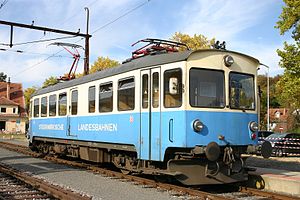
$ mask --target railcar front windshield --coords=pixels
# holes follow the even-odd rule
[[[206,69],[192,68],[189,75],[190,78],[189,83],[190,105],[193,107],[219,108],[225,108],[224,75],[224,71],[212,70]]]
[[[246,110],[244,109],[253,110],[255,109],[255,102],[254,81],[254,76],[252,75],[244,74],[233,72],[231,72],[229,77],[230,81],[230,107],[234,109],[241,109]]]

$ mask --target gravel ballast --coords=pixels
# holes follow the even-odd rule
[[[83,170],[49,162],[41,159],[32,158],[28,156],[0,148],[0,162],[9,165],[18,170],[26,171],[38,177],[53,183],[93,197],[93,199],[113,200],[123,200],[127,199],[134,200],[147,200],[151,199],[170,200],[177,200],[179,198],[166,191],[161,191],[155,188],[146,188],[140,185],[136,185],[131,182],[123,182],[120,180],[107,177]]]

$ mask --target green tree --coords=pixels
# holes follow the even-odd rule
[[[43,82],[42,88],[43,88],[53,85],[57,84],[59,82],[56,77],[52,76],[48,78]]]
[[[171,37],[171,40],[187,44],[188,47],[192,50],[202,49],[206,49],[211,48],[211,45],[215,43],[215,39],[208,40],[204,35],[198,34],[200,35],[195,34],[192,36],[178,32],[174,32],[176,33]],[[180,47],[180,50],[185,50],[185,48],[184,47]]]
[[[262,94],[261,92],[260,105],[260,126],[262,129],[266,129],[266,125],[267,119],[266,120],[267,108],[267,77],[264,75],[258,75],[257,79],[257,83],[260,87]],[[270,85],[269,86],[270,92],[269,97],[270,99],[269,103],[271,108],[277,108],[281,107],[281,105],[277,96],[277,89],[276,85],[279,80],[280,80],[281,76],[277,75],[279,76],[272,77],[269,77],[269,81]]]
[[[110,68],[114,67],[120,64],[118,61],[110,59],[111,58],[105,57],[100,56],[93,64],[90,69],[90,73],[95,73],[95,72]]]
[[[285,4],[276,27],[280,30],[280,34],[282,35],[290,31],[295,42],[294,44],[289,44],[285,41],[283,50],[277,50],[278,54],[281,58],[279,65],[284,68],[284,72],[283,76],[277,84],[278,90],[278,94],[280,102],[287,107],[291,108],[290,110],[292,111],[300,108],[300,94],[299,90],[300,86],[300,0],[284,0]],[[296,119],[295,125],[299,127],[300,125],[300,121]]]
[[[37,91],[38,89],[38,87],[35,86],[25,89],[24,93],[25,103],[26,109],[28,112],[29,108],[30,100],[31,95]]]
[[[0,72],[0,82],[6,82],[7,75],[2,72]]]

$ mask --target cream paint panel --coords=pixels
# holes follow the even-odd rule
[[[255,81],[255,94],[257,94],[257,84],[256,82],[257,70],[260,64],[253,59],[248,57],[237,54],[233,52],[224,52],[214,51],[216,52],[209,51],[205,52],[201,51],[202,52],[196,52],[191,55],[188,59],[187,64],[187,85],[189,82],[189,76],[188,78],[189,70],[193,67],[198,67],[202,68],[219,70],[223,70],[225,75],[225,83],[226,101],[226,105],[229,105],[229,74],[231,71],[245,73],[249,74],[253,74],[255,78],[254,83]],[[229,110],[233,112],[244,112],[241,110],[232,110],[228,108],[221,109],[197,108],[191,107],[189,103],[186,104],[186,109],[191,110],[199,110],[225,112]],[[224,63],[223,58],[225,55],[229,55],[233,57],[235,63],[230,67],[226,67]],[[245,112],[250,113],[256,113],[258,108],[258,103],[256,103],[256,110],[252,111],[248,110]],[[187,91],[186,96],[187,102],[189,102],[189,96]],[[256,99],[254,100],[257,102],[257,95],[255,95]]]

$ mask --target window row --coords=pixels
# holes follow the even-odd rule
[[[63,92],[58,95],[58,100],[56,94],[50,95],[48,100],[47,96],[41,98],[41,102],[39,98],[35,99],[33,103],[33,117],[39,117],[39,109],[41,109],[41,117],[47,117],[48,113],[48,105],[49,107],[49,117],[58,115],[63,116],[67,115],[67,93]],[[120,80],[118,84],[118,110],[120,111],[133,110],[135,103],[135,87],[134,78],[130,78],[128,79]],[[113,82],[108,83],[102,84],[99,87],[99,112],[113,112]],[[91,86],[88,90],[88,113],[95,113],[96,95],[96,86]],[[71,115],[77,115],[78,109],[78,90],[71,90],[71,100],[70,111]]]
[[[67,92],[43,97],[41,99],[37,98],[33,100],[33,117],[44,117],[63,116],[67,115]],[[164,72],[164,108],[171,108],[180,107],[182,104],[182,72],[180,68],[176,69],[168,70]],[[158,108],[160,103],[160,77],[158,71],[151,74],[144,74],[142,77],[142,84],[141,88],[142,94],[142,109],[148,109],[150,104],[154,108]],[[117,103],[117,107],[118,111],[126,111],[135,109],[135,100],[139,95],[135,95],[135,81],[134,77],[118,80]],[[113,102],[113,82],[107,82],[99,85],[98,103],[99,113],[112,112],[114,107]],[[88,89],[88,113],[96,113],[96,86],[90,86]],[[71,90],[70,95],[70,102],[69,113],[72,115],[77,115],[79,102],[78,101],[79,96],[77,88],[76,90]],[[150,79],[152,83],[150,85]]]

